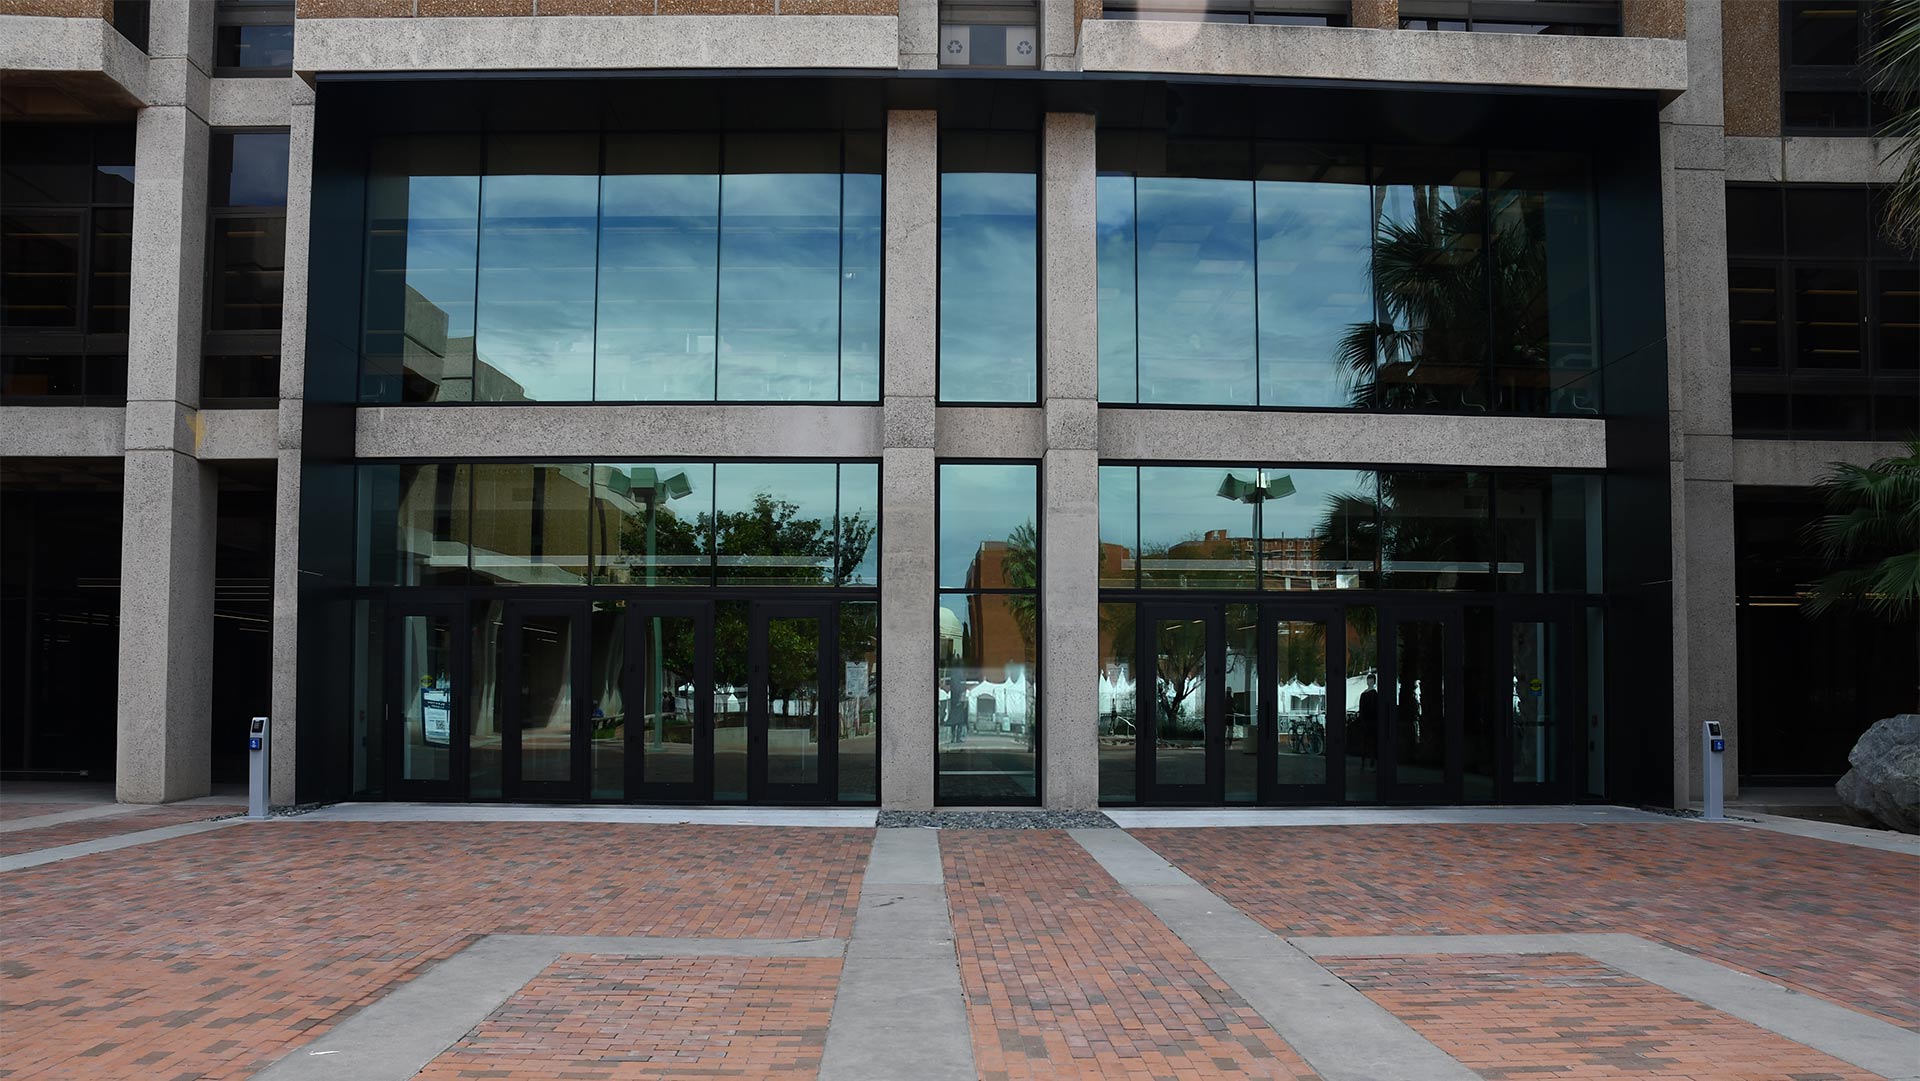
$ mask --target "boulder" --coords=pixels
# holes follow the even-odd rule
[[[1863,734],[1848,756],[1852,767],[1835,787],[1842,804],[1857,814],[1864,815],[1888,827],[1907,833],[1920,833],[1920,714],[1906,713],[1878,721]]]

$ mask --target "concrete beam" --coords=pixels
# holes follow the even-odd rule
[[[1033,460],[1043,457],[1046,447],[1046,414],[1043,408],[1031,406],[996,407],[986,406],[941,406],[937,412],[938,419],[936,449],[940,458],[1003,458]]]
[[[1651,38],[1496,35],[1443,32],[1374,32],[1365,29],[1138,20],[1090,20],[1080,29],[1081,70],[1297,78],[1365,82],[1645,90],[1676,94],[1687,89],[1686,42]]]
[[[13,15],[0,15],[0,79],[23,81],[42,75],[80,78],[80,87],[90,99],[108,107],[138,108],[148,99],[149,58],[103,19]]]
[[[898,67],[904,70],[930,70],[938,67],[939,27],[938,0],[899,0],[898,29]]]
[[[660,18],[597,16],[381,18],[297,19],[293,70],[307,76],[322,72],[697,69],[897,69],[902,45],[897,17],[840,15],[779,18],[689,15]]]
[[[120,408],[14,406],[0,408],[0,457],[119,457],[125,450],[125,410]]]
[[[262,127],[285,127],[289,125],[295,83],[305,88],[305,81],[289,78],[216,78],[209,80],[209,103],[208,120],[212,126],[222,128]]]
[[[1905,455],[1905,445],[1897,442],[1733,439],[1731,481],[1736,486],[1811,487],[1825,477],[1835,461],[1865,466],[1885,458]]]
[[[1575,469],[1600,469],[1606,466],[1604,422],[1595,419],[1346,413],[1321,414],[1223,410],[1209,411],[1110,407],[1099,412],[1099,456],[1103,459],[1154,459],[1172,461],[1287,462]]]
[[[549,405],[410,407],[368,407],[357,410],[355,453],[360,458],[577,457],[649,459],[659,456],[714,457],[875,457],[881,452],[882,407],[832,404],[771,406],[604,404],[592,406]]]
[[[197,427],[199,434],[198,457],[204,460],[274,460],[277,451],[279,422],[276,408],[258,409],[226,409],[204,410],[197,414]]]

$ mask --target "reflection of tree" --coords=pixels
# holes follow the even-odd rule
[[[777,579],[788,585],[824,585],[849,580],[865,560],[876,530],[874,524],[863,512],[840,518],[837,547],[832,518],[802,517],[800,505],[760,491],[746,510],[701,514],[696,523],[666,512],[653,515],[653,552],[647,550],[648,521],[646,513],[623,520],[619,538],[621,553],[631,556],[698,555],[706,550],[705,540],[712,536],[716,551],[730,554],[797,558],[777,565],[728,567],[727,574],[732,579]]]
[[[1010,533],[1002,560],[1002,571],[1007,586],[1029,591],[1006,599],[1028,655],[1033,653],[1037,623],[1037,595],[1039,555],[1036,528],[1029,520]]]
[[[1155,691],[1160,738],[1193,738],[1186,734],[1190,729],[1203,729],[1204,718],[1188,721],[1181,712],[1188,697],[1197,692],[1203,696],[1207,645],[1206,620],[1164,620],[1157,621],[1154,629],[1155,667]]]

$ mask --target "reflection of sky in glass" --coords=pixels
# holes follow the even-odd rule
[[[1218,493],[1222,483],[1229,475],[1251,484],[1257,473],[1252,466],[1142,467],[1139,475],[1141,548],[1145,552],[1164,552],[1169,546],[1219,530],[1228,538],[1249,538],[1253,536],[1253,505],[1222,497]]]
[[[284,206],[286,201],[289,145],[288,132],[272,133],[236,133],[232,135],[233,153],[225,206]]]
[[[763,495],[798,506],[793,520],[819,522],[822,536],[830,547],[833,532],[837,489],[835,464],[831,463],[718,463],[715,468],[715,521],[724,516],[751,513],[757,498]],[[758,568],[731,566],[729,557],[781,555],[757,547],[743,551],[723,550],[719,552],[719,579],[722,583],[765,575],[750,573]],[[827,584],[831,573],[830,555],[811,556],[786,554],[785,558],[819,567],[821,584]],[[804,572],[802,567],[781,565],[780,572],[789,577],[800,577]],[[728,541],[723,532],[716,541],[723,546]]]
[[[448,338],[465,338],[473,335],[476,245],[480,182],[476,176],[418,176],[407,179],[405,216],[406,232],[405,283],[446,315]]]
[[[1350,403],[1347,378],[1338,358],[1339,341],[1351,325],[1371,321],[1369,188],[1356,184],[1260,182],[1257,186],[1259,273],[1260,405],[1341,407]]]
[[[710,538],[685,541],[711,513],[714,497],[713,464],[700,462],[632,463],[602,463],[596,467],[596,499],[603,505],[596,508],[594,524],[595,574],[602,581],[649,583],[685,581],[709,583]],[[652,552],[648,550],[649,503],[660,499],[653,520]],[[685,495],[671,494],[680,485],[688,489]]]
[[[476,349],[480,363],[491,365],[535,402],[591,400],[598,177],[573,175],[489,175],[483,181]],[[482,396],[507,397],[512,388],[483,389]]]
[[[1133,568],[1112,566],[1107,563],[1105,545],[1118,545],[1126,550],[1125,559],[1134,559],[1138,553],[1138,507],[1137,468],[1132,466],[1100,466],[1098,473],[1099,497],[1099,538],[1102,546],[1101,573],[1103,583],[1125,579],[1130,583],[1135,576]]]
[[[878,584],[878,562],[880,545],[879,468],[878,463],[845,463],[840,466],[839,514],[843,523],[862,517],[868,525],[875,527],[860,562],[851,567],[845,580],[846,584],[874,586]]]
[[[1269,489],[1281,487],[1281,478],[1290,478],[1295,490],[1292,495],[1270,499],[1263,504],[1261,530],[1264,538],[1306,538],[1320,536],[1327,521],[1329,502],[1335,497],[1353,495],[1372,501],[1375,495],[1373,476],[1370,472],[1338,469],[1308,469],[1284,467],[1268,467],[1266,475]]]
[[[1038,335],[1037,304],[1037,187],[1032,173],[947,173],[941,177],[939,396],[946,401],[1032,401],[1036,400]]]
[[[845,174],[842,197],[840,347],[840,401],[876,401],[880,396],[883,218],[883,178],[877,174]]]
[[[720,399],[773,400],[831,400],[836,396],[838,351],[840,175],[834,174],[735,174],[722,177],[719,393]]]
[[[1238,180],[1142,177],[1135,182],[1139,237],[1139,294],[1147,299],[1138,312],[1140,401],[1157,403],[1254,404],[1255,373],[1253,211],[1251,182]]]
[[[1098,293],[1099,397],[1102,401],[1134,403],[1137,399],[1136,374],[1136,285],[1133,178],[1129,176],[1099,176],[1096,184],[1096,226]]]
[[[939,467],[939,586],[943,588],[965,588],[968,570],[982,542],[1006,540],[1017,527],[1037,521],[1037,467],[1029,464],[946,464]]]
[[[602,400],[712,400],[714,392],[714,347],[719,179],[716,175],[615,175],[601,180],[600,231],[595,399]]]

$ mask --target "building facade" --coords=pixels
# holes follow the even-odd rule
[[[0,277],[0,770],[113,778],[123,801],[167,802],[243,775],[246,718],[271,715],[275,803],[370,799],[1006,805],[1685,802],[1699,789],[1698,721],[1726,723],[1728,785],[1836,776],[1856,734],[1915,695],[1916,629],[1797,613],[1815,564],[1797,539],[1823,464],[1891,454],[1920,409],[1915,262],[1875,232],[1875,191],[1893,178],[1855,64],[1876,26],[1862,5],[1693,0],[513,0],[469,5],[415,0],[24,0],[0,16],[4,262]]]

